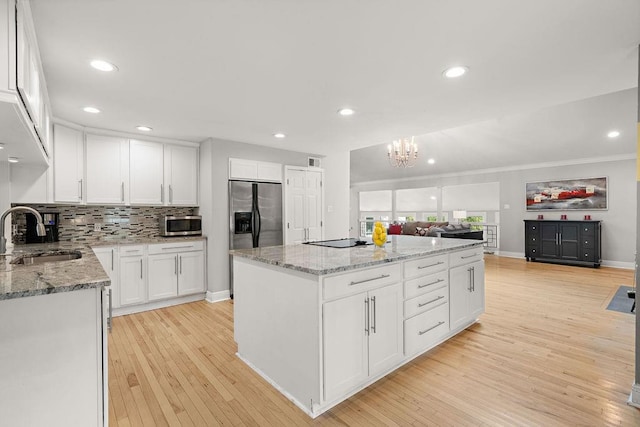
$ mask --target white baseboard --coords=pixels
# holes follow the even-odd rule
[[[205,298],[207,302],[213,303],[230,299],[230,292],[229,290],[225,290],[223,291],[219,291],[215,292],[209,291],[206,292],[206,298]]]
[[[633,384],[629,398],[627,401],[628,404],[635,407],[640,408],[640,384],[635,383],[637,384]]]
[[[512,258],[525,258],[525,254],[523,253],[517,252],[499,251],[495,253],[495,255]]]
[[[198,293],[196,294],[173,298],[165,300],[149,302],[144,304],[120,307],[113,309],[112,316],[115,317],[141,312],[167,307],[175,305],[198,301],[205,299],[205,293]]]
[[[627,269],[634,269],[635,267],[635,263],[633,262],[624,262],[607,260],[603,260],[601,264],[603,266],[614,268]]]
[[[635,262],[627,262],[607,260],[603,260],[601,264],[603,266],[614,268],[627,269],[635,269]],[[520,258],[524,259],[526,254],[518,252],[497,251],[494,255],[505,257],[514,258]]]

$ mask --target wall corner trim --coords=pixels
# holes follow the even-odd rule
[[[218,292],[207,291],[205,300],[210,303],[213,303],[228,300],[230,299],[230,292],[229,290],[225,290],[223,291],[216,291]]]

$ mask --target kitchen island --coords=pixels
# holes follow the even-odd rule
[[[93,426],[108,426],[107,387],[107,306],[109,279],[90,247],[80,244],[62,242],[54,244],[15,245],[10,253],[0,255],[0,417],[2,425]],[[47,256],[64,254],[79,259],[40,263]]]
[[[234,271],[234,331],[238,349],[238,356],[309,415],[314,418],[394,370],[473,324],[484,310],[484,267],[482,242],[473,240],[431,238],[408,236],[391,236],[384,248],[376,248],[371,245],[346,248],[330,248],[303,244],[232,251]]]

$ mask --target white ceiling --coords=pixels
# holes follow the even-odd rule
[[[537,0],[533,1],[489,0],[436,1],[432,0],[134,0],[30,0],[54,116],[86,126],[132,132],[137,124],[154,127],[153,135],[195,141],[213,137],[319,154],[384,144],[399,136],[422,135],[438,131],[455,147],[457,131],[450,129],[506,116],[514,139],[508,141],[494,124],[480,125],[482,144],[499,142],[500,151],[516,156],[535,156],[536,138],[521,138],[533,129],[525,115],[553,106],[637,87],[638,77],[638,45],[640,41],[640,2],[636,0]],[[445,80],[440,73],[454,63],[470,66],[470,74],[458,80]],[[92,58],[108,59],[120,67],[118,72],[105,75],[87,66]],[[561,136],[580,141],[599,138],[602,134],[573,134],[574,126],[567,126]],[[356,115],[344,118],[335,112],[344,105],[356,109]],[[98,115],[87,115],[80,108],[91,104],[104,111]],[[283,140],[275,140],[271,134],[280,131],[289,135]],[[555,118],[536,112],[538,123]],[[448,164],[440,158],[436,167],[443,168]],[[524,141],[534,146],[514,147]]]

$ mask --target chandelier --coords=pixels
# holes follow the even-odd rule
[[[418,149],[413,137],[408,138],[402,138],[392,142],[394,143],[388,145],[388,156],[390,164],[395,167],[414,167],[418,154]]]

